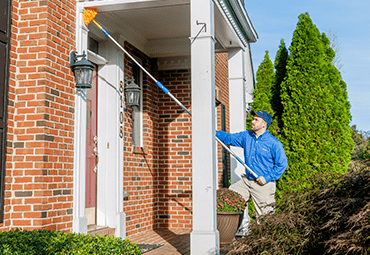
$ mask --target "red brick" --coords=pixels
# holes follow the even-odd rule
[[[24,212],[27,211],[31,211],[31,206],[29,205],[16,205],[14,206],[13,207],[13,211],[20,211]]]
[[[12,221],[13,225],[14,226],[31,226],[32,224],[31,220],[14,220]]]

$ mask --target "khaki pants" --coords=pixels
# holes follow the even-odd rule
[[[269,213],[273,213],[275,209],[275,198],[276,184],[274,180],[262,186],[255,181],[254,180],[250,180],[246,177],[242,177],[240,180],[230,186],[229,189],[234,191],[240,194],[247,202],[251,197],[255,207],[257,219],[262,216]]]

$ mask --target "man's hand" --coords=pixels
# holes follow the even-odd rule
[[[264,177],[262,176],[261,176],[257,179],[256,180],[258,183],[259,184],[262,186],[266,184],[266,181]]]

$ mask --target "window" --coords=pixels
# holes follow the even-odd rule
[[[92,38],[93,37],[88,37],[88,49],[93,52],[97,54],[98,54],[99,49],[99,45],[98,41]]]
[[[0,222],[3,222],[4,206],[4,196],[5,174],[6,146],[6,142],[7,138],[6,134],[7,126],[7,102],[8,92],[9,70],[10,39],[11,9],[11,0],[1,0],[0,3],[0,66]]]

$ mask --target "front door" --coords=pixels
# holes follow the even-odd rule
[[[88,225],[96,225],[96,203],[97,179],[98,157],[97,144],[98,142],[97,131],[97,68],[96,66],[93,73],[92,84],[92,88],[87,90],[87,108],[86,141],[86,198],[85,213],[87,220]]]

